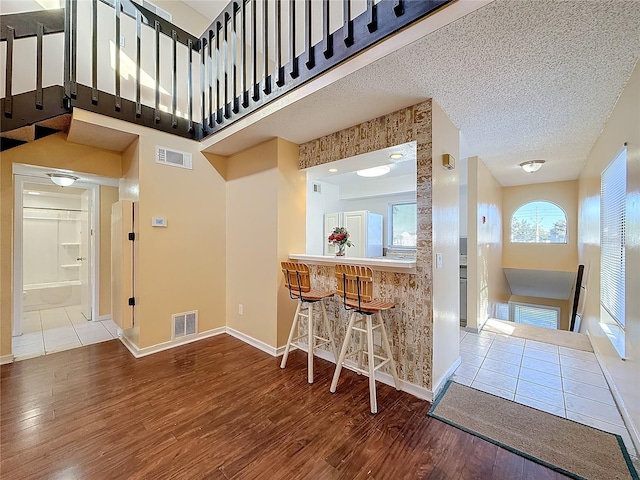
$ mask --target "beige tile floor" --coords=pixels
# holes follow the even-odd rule
[[[12,339],[12,349],[15,360],[21,360],[91,344],[111,340],[117,338],[117,326],[110,320],[98,322],[87,321],[80,311],[80,306],[70,306],[30,312],[25,312],[23,319],[23,334]]]
[[[550,413],[609,432],[621,435],[630,454],[635,457],[636,452],[594,353],[488,332],[470,333],[461,329],[460,334],[461,363],[451,378],[457,382]]]

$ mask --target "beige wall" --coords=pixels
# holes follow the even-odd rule
[[[117,187],[100,186],[100,214],[99,218],[100,224],[100,271],[99,286],[100,290],[98,315],[101,316],[111,314],[111,208],[112,204],[118,201],[119,192]]]
[[[201,153],[196,142],[145,128],[145,134],[140,136],[139,165],[139,199],[135,222],[139,234],[135,289],[136,305],[134,318],[140,329],[139,347],[143,348],[171,340],[171,315],[198,309],[198,331],[203,332],[225,325],[225,237],[224,233],[225,215],[225,194],[224,181]],[[192,154],[193,169],[189,170],[155,163],[155,145],[162,146]],[[165,217],[168,223],[166,228],[152,226],[152,217]]]
[[[443,155],[447,153],[459,159],[459,132],[441,108],[432,101],[432,193],[433,265],[436,266],[435,255],[442,253],[442,268],[435,267],[433,271],[433,358],[432,384],[434,389],[440,385],[447,371],[459,357],[459,326],[460,322],[459,279],[459,164],[452,170],[447,170],[442,166]]]
[[[509,187],[503,189],[503,267],[563,271],[577,271],[578,259],[577,251],[578,197],[578,181],[572,181],[556,182]],[[513,213],[522,205],[532,201],[548,201],[554,203],[563,209],[567,216],[567,244],[536,244],[510,243],[510,226]]]
[[[78,109],[74,109],[74,117],[81,121],[139,135],[139,140],[123,153],[124,177],[120,185],[120,198],[136,200],[135,217],[136,241],[134,245],[135,257],[134,287],[136,300],[134,330],[125,334],[141,349],[171,340],[171,315],[197,309],[199,313],[198,332],[205,332],[225,325],[225,191],[224,180],[199,149],[198,143],[186,139]],[[155,149],[157,145],[192,154],[193,170],[162,165],[155,162]],[[151,226],[152,217],[165,217],[168,223],[166,228]]]
[[[1,292],[0,297],[0,356],[11,354],[11,332],[13,303],[12,298],[12,268],[13,250],[12,246],[13,230],[14,187],[13,183],[12,164],[17,163],[64,169],[107,177],[118,178],[121,174],[121,157],[119,153],[75,144],[67,143],[64,134],[60,133],[3,152],[1,158],[0,176],[1,196],[0,263]]]
[[[640,391],[638,384],[640,373],[640,253],[640,65],[637,65],[629,81],[591,152],[579,180],[579,209],[580,213],[578,245],[580,263],[585,265],[586,300],[581,331],[588,333],[599,356],[614,382],[614,390],[620,394],[630,421],[627,425],[638,449],[640,446]],[[622,361],[599,326],[600,312],[599,298],[600,292],[600,237],[599,232],[600,198],[600,175],[620,150],[626,141],[628,145],[627,174],[626,252],[626,327],[625,331],[626,361]]]
[[[305,207],[306,175],[298,169],[298,146],[281,139],[273,139],[229,157],[226,163],[227,197],[227,325],[272,347],[285,345],[297,303],[291,300],[283,284],[280,262],[288,259],[288,254],[304,251],[305,239]],[[243,315],[239,314],[239,304],[243,305]]]
[[[229,157],[227,162],[226,207],[227,216],[226,225],[227,253],[226,257],[227,281],[227,326],[275,347],[277,338],[277,300],[275,294],[278,288],[279,277],[276,266],[278,234],[278,175],[277,140],[273,139]],[[239,314],[239,304],[243,304],[243,315]]]
[[[479,157],[471,157],[468,161],[468,250],[467,295],[467,329],[479,329],[489,317],[494,315],[497,304],[507,302],[511,293],[502,268],[503,262],[503,189]]]
[[[282,139],[278,139],[277,147],[278,151],[278,228],[276,273],[278,285],[277,324],[276,346],[285,346],[287,340],[297,303],[290,298],[288,289],[284,285],[284,278],[280,269],[280,262],[289,260],[289,254],[304,251],[306,242],[306,173],[299,170],[299,146]]]

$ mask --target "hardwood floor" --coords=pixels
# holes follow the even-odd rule
[[[285,371],[279,368],[278,360],[225,334],[139,359],[134,359],[122,344],[116,340],[2,366],[0,386],[0,476],[3,480],[52,479],[358,479],[554,479],[569,478],[425,415],[431,404],[378,383],[379,414],[370,415],[367,379],[344,369],[335,395],[328,392],[334,364],[316,358],[315,384],[306,383],[306,353],[292,352]]]

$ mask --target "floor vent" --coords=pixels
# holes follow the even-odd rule
[[[174,339],[190,335],[197,333],[198,311],[192,311],[172,315],[172,327],[173,325],[172,339]]]
[[[188,153],[169,149],[164,147],[156,146],[156,162],[161,164],[179,167],[188,169],[192,169],[192,155]]]

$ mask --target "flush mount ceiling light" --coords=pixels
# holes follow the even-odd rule
[[[335,168],[331,168],[328,170],[330,173],[334,173],[338,171],[339,170]]]
[[[390,159],[394,160],[398,160],[404,157],[405,156],[401,153],[391,153],[389,156]]]
[[[533,160],[525,162],[524,162],[520,164],[521,168],[526,172],[529,173],[533,173],[539,170],[545,162],[544,160]]]
[[[390,167],[385,165],[361,170],[359,170],[356,172],[358,176],[365,177],[376,177],[384,175],[390,172]]]
[[[54,173],[50,173],[46,175],[48,175],[53,183],[59,186],[63,187],[72,185],[75,181],[79,179],[79,177],[67,174]]]

